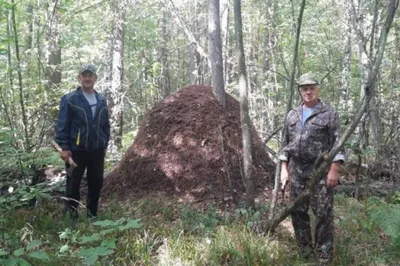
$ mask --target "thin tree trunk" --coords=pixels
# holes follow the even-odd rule
[[[297,67],[298,59],[298,49],[299,45],[303,14],[306,4],[306,0],[302,0],[299,15],[297,20],[296,37],[296,43],[295,43],[293,59],[292,64],[292,70],[290,79],[289,90],[290,90],[289,97],[287,104],[285,117],[292,108],[292,102],[294,91],[295,76]],[[274,188],[271,203],[271,209],[269,215],[269,217],[271,220],[274,215],[278,193],[279,189],[281,168],[281,161],[278,161],[276,169],[275,178]],[[284,126],[281,135],[281,140],[283,140],[287,133]]]
[[[376,77],[379,71],[385,48],[388,34],[400,0],[390,0],[388,7],[388,12],[386,20],[381,32],[377,51],[372,69],[369,73],[367,81],[364,88],[365,94],[362,104],[358,109],[351,123],[347,128],[345,132],[337,142],[329,153],[319,156],[315,164],[315,168],[312,172],[312,176],[310,180],[307,184],[306,189],[297,199],[286,207],[277,215],[273,219],[269,220],[265,227],[263,229],[267,232],[272,231],[302,203],[308,200],[313,193],[318,182],[318,178],[329,168],[334,157],[343,147],[347,139],[351,136],[367,109],[373,94],[375,85]]]
[[[25,100],[24,96],[22,79],[21,66],[19,47],[18,36],[18,32],[16,24],[15,13],[15,4],[14,0],[11,0],[12,5],[11,14],[12,20],[12,24],[14,36],[15,50],[17,62],[17,72],[18,76],[19,92],[19,100],[21,109],[21,113],[23,126],[25,138],[25,149],[29,150],[31,147],[30,139],[28,131],[28,121],[25,106]]]
[[[170,92],[169,75],[168,57],[167,50],[168,37],[167,34],[167,13],[164,9],[162,12],[162,17],[160,23],[162,39],[161,58],[162,74],[161,78],[162,78],[161,86],[162,84],[162,97],[164,98],[168,96]]]
[[[196,49],[196,47],[194,44],[190,44],[188,47],[189,51],[188,53],[189,57],[189,79],[191,84],[197,84],[199,83],[200,69],[199,65],[200,55]]]
[[[222,47],[221,34],[220,19],[219,4],[219,0],[209,0],[209,20],[208,24],[209,38],[209,58],[211,62],[211,75],[213,92],[220,104],[224,107],[226,106],[226,95],[224,87],[224,74],[223,70]]]
[[[243,41],[242,20],[241,13],[241,0],[234,0],[234,10],[237,53],[238,59],[239,80],[240,98],[240,112],[242,132],[243,155],[244,171],[244,175],[246,190],[246,204],[249,208],[254,206],[254,185],[252,175],[252,146],[250,130],[250,122],[248,106],[248,89],[246,67],[244,50]]]
[[[28,33],[26,37],[26,45],[28,50],[29,48],[29,54],[32,54],[33,44],[33,26],[34,22],[33,15],[33,6],[31,2],[29,1],[28,1],[26,9],[27,19],[27,23]]]
[[[11,130],[11,134],[14,139],[14,123],[13,125],[12,120],[9,112],[9,108],[4,96],[3,95],[2,89],[0,86],[0,98],[2,103],[4,107],[3,109],[4,109],[5,116]]]
[[[61,42],[59,26],[60,20],[60,14],[58,8],[59,0],[48,0],[47,19],[47,34],[46,32],[47,45],[46,50],[47,64],[46,68],[47,84],[49,92],[56,91],[61,82]],[[53,95],[50,93],[50,97]]]
[[[123,85],[123,71],[124,67],[123,63],[124,51],[124,38],[125,16],[126,4],[124,0],[117,0],[115,6],[115,14],[112,37],[111,58],[111,83],[109,95],[110,122],[111,126],[111,133],[112,137],[109,148],[111,153],[116,153],[121,150],[122,146],[123,122],[123,96],[124,92]]]
[[[352,44],[352,40],[351,19],[351,7],[347,6],[346,18],[345,23],[345,36],[346,34],[345,40],[342,67],[341,84],[340,105],[341,109],[345,111],[348,110],[352,110],[350,99],[350,82],[351,64]]]
[[[381,121],[379,113],[379,109],[376,95],[374,95],[372,99],[369,107],[369,111],[371,126],[373,137],[373,143],[375,150],[375,161],[379,163],[382,151],[381,147],[382,135]],[[378,2],[379,1],[375,0],[374,9],[374,14],[372,28],[371,32],[370,51],[371,56],[374,52],[374,46],[375,30],[377,21],[378,11]]]
[[[16,105],[14,101],[14,77],[13,73],[12,56],[12,49],[11,42],[7,42],[7,65],[8,81],[7,86],[8,84],[8,90],[11,95],[10,99],[11,103],[10,106],[12,106],[11,113],[11,117],[16,117],[16,112],[15,107]],[[7,28],[6,33],[7,31],[7,38],[10,40],[12,38],[11,34],[12,28],[11,11],[8,17],[7,15]]]
[[[223,54],[223,59],[224,81],[224,86],[225,90],[228,86],[229,82],[228,62],[229,58],[230,40],[229,22],[230,18],[230,9],[229,0],[222,0],[221,3],[222,8],[221,23],[222,40],[223,44],[222,48]]]

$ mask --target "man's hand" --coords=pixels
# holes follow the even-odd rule
[[[62,150],[64,151],[60,152],[60,156],[63,161],[67,162],[69,157],[72,157],[72,154],[70,150]]]
[[[340,164],[339,162],[333,162],[331,165],[330,169],[327,176],[327,183],[328,187],[333,188],[338,185],[339,176],[339,172]]]
[[[280,178],[281,180],[281,190],[284,191],[287,184],[289,180],[289,176],[287,167],[287,163],[286,161],[282,161],[281,172]]]

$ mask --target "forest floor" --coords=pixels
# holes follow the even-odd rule
[[[222,211],[216,206],[211,206],[205,211],[201,211],[190,205],[180,203],[178,199],[158,192],[138,200],[121,202],[116,199],[101,203],[99,218],[96,222],[88,221],[82,207],[77,227],[72,227],[69,218],[63,213],[63,205],[58,198],[44,199],[36,204],[35,208],[20,208],[11,210],[1,219],[2,235],[0,239],[2,243],[0,254],[0,265],[163,265],[314,265],[314,260],[304,260],[298,255],[290,219],[285,220],[273,235],[261,236],[251,231],[252,224],[266,216],[269,206],[259,203],[254,210],[238,208],[232,211]],[[381,207],[386,203],[377,199],[359,201],[338,194],[335,199],[335,248],[333,265],[399,265],[400,257],[399,234],[390,233],[390,227],[380,226],[379,216],[384,212],[387,219],[399,226],[400,207],[396,205],[397,218]],[[30,264],[12,264],[23,261]]]

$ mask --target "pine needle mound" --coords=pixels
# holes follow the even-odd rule
[[[240,111],[239,102],[227,94],[227,101],[225,110],[216,100],[211,87],[196,85],[190,85],[176,92],[157,104],[146,116],[140,126],[137,137],[117,166],[106,176],[103,195],[114,195],[118,197],[129,198],[145,194],[152,191],[162,191],[170,195],[176,195],[190,202],[213,198],[226,200],[231,198],[233,189],[239,197],[243,197],[245,189],[242,174],[243,167],[242,148],[242,137],[240,123]],[[262,191],[268,183],[271,183],[274,170],[274,164],[268,156],[258,135],[252,125],[251,130],[253,146],[253,166],[252,170],[255,186],[256,195]],[[224,156],[229,165],[230,183],[228,179],[228,172],[225,167]],[[221,133],[222,128],[225,153],[222,152]]]

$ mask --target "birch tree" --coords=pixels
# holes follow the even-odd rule
[[[224,84],[224,74],[223,69],[222,50],[221,33],[220,20],[220,0],[209,0],[209,22],[208,26],[209,36],[209,57],[211,64],[211,76],[213,92],[220,104],[225,107],[226,103],[226,98]]]
[[[236,32],[236,46],[238,62],[239,78],[240,104],[240,114],[242,134],[244,177],[246,190],[246,204],[249,208],[254,206],[254,185],[252,175],[252,146],[250,130],[250,122],[248,106],[248,89],[247,78],[246,65],[243,42],[242,17],[241,12],[241,0],[234,0],[235,34]]]
[[[111,42],[112,43],[111,50],[111,84],[108,96],[110,115],[111,134],[110,147],[110,152],[115,153],[122,148],[123,120],[123,101],[124,91],[123,87],[124,51],[124,38],[125,16],[126,0],[116,0],[115,5],[115,14]]]

